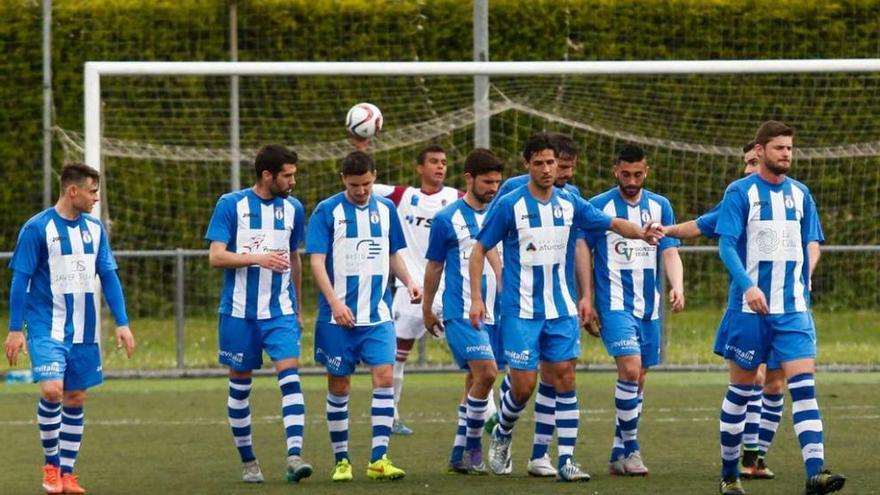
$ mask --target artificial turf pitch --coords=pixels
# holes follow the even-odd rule
[[[355,481],[342,485],[330,483],[329,475],[333,461],[324,415],[325,379],[320,376],[303,376],[307,416],[303,457],[316,467],[313,477],[293,486],[284,481],[285,443],[280,416],[280,396],[273,377],[257,377],[251,398],[255,450],[267,479],[261,486],[240,483],[240,466],[226,419],[226,379],[112,380],[92,391],[86,405],[86,429],[76,471],[84,487],[92,494],[160,494],[419,493],[538,493],[542,492],[590,494],[716,494],[719,469],[718,412],[727,381],[724,373],[650,373],[639,434],[643,457],[652,474],[646,478],[613,478],[607,474],[607,458],[613,431],[613,373],[593,372],[578,375],[578,393],[581,419],[576,458],[594,477],[588,484],[567,484],[527,477],[525,466],[529,456],[533,426],[531,404],[515,429],[513,450],[514,470],[512,477],[447,475],[446,465],[455,429],[456,405],[462,391],[460,374],[407,374],[401,411],[404,420],[416,433],[409,437],[392,436],[389,457],[408,472],[405,479],[397,482],[371,482],[364,477],[370,446],[369,377],[356,375],[350,405],[351,427],[350,441]],[[849,477],[844,494],[880,494],[880,463],[876,454],[880,435],[880,373],[825,373],[816,378],[825,427],[826,466]],[[4,472],[0,493],[7,495],[43,493],[40,486],[42,456],[35,419],[37,385],[4,385],[0,385],[0,429],[3,433],[0,460]],[[791,427],[790,400],[786,393],[786,409],[767,463],[778,474],[775,481],[746,481],[748,494],[802,494],[804,473],[799,448]]]

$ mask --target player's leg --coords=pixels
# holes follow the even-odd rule
[[[759,433],[762,404],[763,385],[765,380],[766,364],[762,363],[758,368],[752,393],[747,408],[746,421],[743,436],[743,453],[741,471],[742,478],[750,479],[757,476],[757,462],[759,455],[759,450],[758,439]]]
[[[465,457],[469,472],[473,474],[487,474],[488,470],[483,462],[482,451],[482,432],[489,401],[489,396],[497,374],[497,367],[494,357],[487,356],[485,352],[480,355],[468,360],[468,365],[471,371],[471,381],[466,400],[466,413],[467,421]]]
[[[768,358],[766,375],[763,386],[761,415],[759,428],[758,449],[758,457],[755,475],[755,479],[775,479],[775,474],[767,467],[765,458],[780,423],[784,407],[785,375],[780,363],[770,353],[772,357]]]
[[[815,330],[812,319],[808,313],[798,313],[791,315],[783,315],[773,320],[773,354],[781,363],[792,399],[793,428],[799,440],[806,473],[806,494],[822,494],[838,491],[844,487],[846,476],[831,473],[824,468],[824,429],[816,393],[815,380]]]
[[[40,397],[37,407],[37,419],[44,456],[43,475],[42,486],[47,493],[63,493],[60,468],[59,440],[62,417],[64,381],[67,359],[67,349],[62,342],[56,341],[47,336],[39,337],[28,335],[27,342],[31,362],[33,378],[40,385]]]
[[[355,330],[346,328],[327,322],[317,322],[315,330],[314,360],[323,365],[327,371],[328,389],[325,408],[326,417],[335,464],[330,478],[334,481],[349,481],[353,479],[349,451],[349,414],[350,376],[354,371],[357,360],[352,351],[353,347],[357,344]]]
[[[553,385],[552,364],[541,360],[540,367],[540,379],[534,403],[535,426],[534,430],[532,450],[527,469],[530,476],[543,477],[556,477],[557,471],[549,457],[548,450],[555,430],[556,414],[556,390]]]
[[[424,335],[426,331],[421,315],[421,306],[410,302],[407,289],[399,288],[395,293],[392,303],[392,313],[394,317],[394,325],[396,336],[396,354],[393,366],[394,420],[392,427],[392,434],[405,435],[412,434],[412,430],[400,421],[399,408],[404,380],[405,367],[410,353],[414,347],[416,341]]]
[[[281,414],[286,436],[287,456],[287,481],[296,482],[312,475],[312,466],[304,461],[301,456],[305,418],[305,405],[299,373],[300,341],[300,330],[298,320],[294,314],[258,321],[262,337],[262,345],[266,352],[274,363],[281,396]]]
[[[258,329],[253,321],[221,314],[218,323],[218,342],[219,346],[218,361],[229,368],[229,377],[227,407],[227,415],[234,442],[242,463],[242,481],[248,483],[262,483],[264,478],[253,450],[252,435],[252,422],[249,398],[252,387],[252,369],[258,369],[262,364],[262,348]]]
[[[636,431],[632,432],[634,444],[624,440],[624,427],[620,429],[621,435],[624,445],[624,457],[623,467],[628,476],[646,476],[649,472],[643,461],[640,447],[638,443],[638,426],[641,422],[648,370],[660,363],[662,339],[659,319],[653,320],[637,320],[641,353],[640,358],[640,367],[638,379],[638,390],[636,398]]]
[[[468,469],[464,459],[464,453],[467,440],[467,395],[472,382],[472,377],[469,369],[465,375],[465,381],[462,395],[456,407],[456,418],[457,418],[453,445],[448,463],[448,473],[468,474]]]
[[[483,324],[489,336],[490,343],[495,360],[498,372],[504,375],[504,379],[502,379],[501,386],[509,388],[509,381],[506,377],[507,363],[504,354],[501,332],[499,325],[500,321],[500,317],[496,317],[496,323],[491,325]],[[489,394],[489,402],[484,425],[484,430],[489,434],[497,423],[497,416],[498,408],[496,402],[494,384]],[[498,399],[504,391],[499,389]]]

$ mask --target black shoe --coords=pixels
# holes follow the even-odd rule
[[[821,495],[839,491],[844,487],[847,477],[840,474],[832,474],[829,470],[824,470],[812,476],[806,481],[805,495]]]
[[[740,478],[735,476],[728,476],[721,480],[719,489],[721,495],[746,495],[742,485]]]

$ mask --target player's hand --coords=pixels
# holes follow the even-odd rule
[[[669,292],[669,301],[672,307],[673,312],[679,312],[683,310],[685,306],[685,299],[684,292],[673,288]]]
[[[422,299],[422,289],[416,286],[408,287],[409,297],[410,295],[410,304],[417,304],[421,303]]]
[[[482,298],[477,299],[472,299],[469,314],[469,319],[471,324],[475,329],[480,330],[481,324],[484,320],[486,316],[486,309]]]
[[[136,345],[135,339],[130,329],[127,325],[116,327],[116,348],[121,349],[125,346],[126,353],[128,358],[131,358],[134,352]]]
[[[285,253],[274,252],[258,255],[259,257],[257,264],[261,267],[277,272],[284,272],[290,269],[290,264],[289,255]]]
[[[744,295],[746,301],[750,309],[752,309],[756,314],[765,315],[769,313],[769,308],[764,294],[758,286],[753,286],[746,291]]]
[[[442,334],[445,330],[440,320],[434,312],[429,309],[427,311],[423,311],[423,319],[426,329],[432,336],[436,338],[440,338]]]
[[[661,239],[665,236],[664,231],[664,227],[660,223],[656,222],[649,222],[644,226],[643,233],[643,238],[648,244],[653,245],[657,245]]]
[[[351,134],[349,134],[350,141],[356,151],[366,152],[371,140],[370,138],[364,138]]]
[[[578,314],[580,323],[584,330],[594,337],[598,337],[600,335],[598,314],[592,306],[592,302],[588,299],[582,298],[578,303]]]
[[[355,325],[355,318],[350,308],[340,301],[337,300],[331,304],[331,309],[334,321],[339,325],[349,328],[353,328]]]
[[[22,331],[9,331],[6,341],[6,356],[10,365],[13,366],[17,365],[17,358],[20,353],[27,353],[25,345],[25,339]]]

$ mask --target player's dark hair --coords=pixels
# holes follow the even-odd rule
[[[291,164],[296,165],[298,162],[298,156],[296,152],[288,149],[282,145],[276,144],[270,144],[262,147],[258,152],[254,162],[256,178],[260,179],[263,171],[269,171],[274,179],[285,164]]]
[[[750,141],[750,142],[743,146],[742,150],[743,154],[747,153],[752,150],[755,146],[757,144],[755,140]]]
[[[763,146],[773,139],[780,136],[794,136],[795,132],[795,129],[781,122],[771,120],[763,123],[758,129],[755,136],[755,143]]]
[[[482,148],[476,148],[466,157],[464,165],[464,173],[467,173],[474,177],[492,172],[503,172],[504,164],[493,152],[488,149]]]
[[[417,156],[417,164],[423,165],[425,162],[428,153],[446,153],[445,149],[441,145],[437,144],[432,144],[427,146],[420,151]]]
[[[367,153],[360,151],[354,151],[345,156],[342,161],[341,173],[343,177],[348,176],[360,176],[370,172],[376,172],[376,165],[374,159]]]
[[[577,158],[579,151],[575,141],[570,136],[560,133],[550,133],[550,138],[556,149],[556,153],[558,157],[563,157],[573,159]]]
[[[645,159],[647,155],[644,149],[637,145],[628,143],[621,145],[618,149],[616,163],[626,162],[627,163],[633,163],[641,161]]]
[[[555,144],[549,134],[541,132],[531,135],[526,143],[522,153],[523,158],[526,162],[530,161],[532,156],[540,152],[548,149],[553,151],[555,158],[559,154]]]
[[[100,181],[100,173],[95,169],[82,163],[76,162],[64,164],[61,172],[60,179],[60,187],[62,192],[71,185],[83,186],[88,178],[92,178],[97,185]]]

